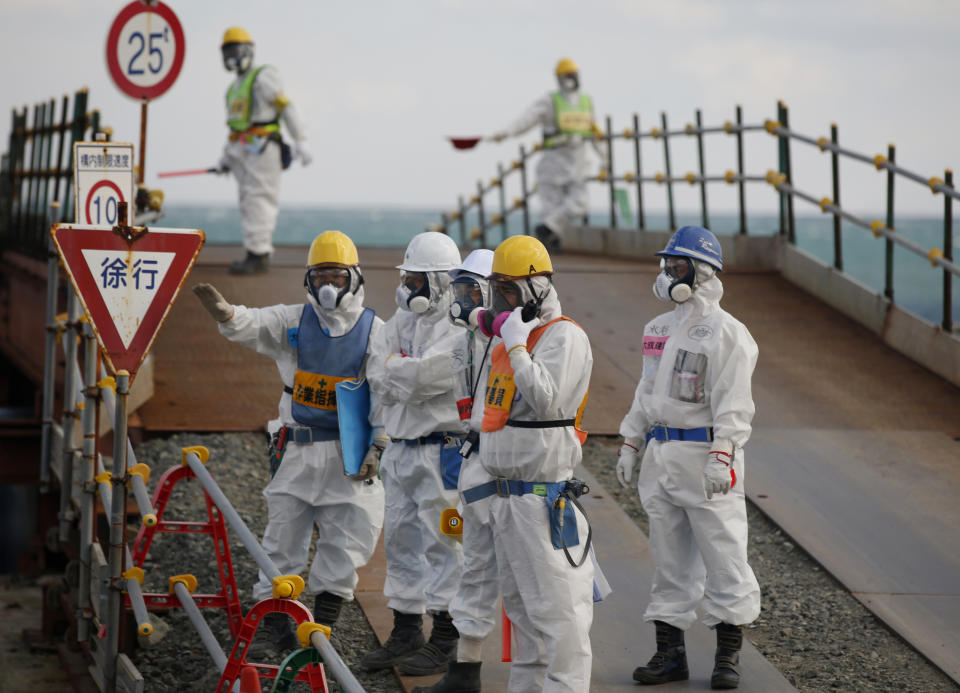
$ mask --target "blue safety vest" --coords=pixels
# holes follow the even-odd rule
[[[297,332],[288,336],[291,342],[298,350],[296,371],[292,396],[292,413],[295,420],[300,424],[334,430],[338,430],[337,406],[335,386],[339,381],[357,379],[365,357],[375,312],[367,307],[353,328],[343,336],[331,337],[322,328],[312,306],[305,303]]]

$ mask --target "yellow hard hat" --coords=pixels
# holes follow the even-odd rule
[[[311,244],[308,255],[307,268],[323,264],[331,264],[346,267],[358,265],[358,255],[356,247],[353,242],[346,234],[336,230],[328,230],[318,235]]]
[[[225,31],[222,42],[222,46],[233,43],[241,43],[252,44],[253,41],[248,32],[242,28],[238,27],[231,27]]]
[[[509,237],[498,246],[494,253],[492,268],[492,274],[511,279],[548,274],[553,274],[553,268],[548,251],[540,241],[530,236],[520,235]]]
[[[572,59],[568,58],[563,58],[556,64],[555,73],[558,77],[578,72],[578,67]]]

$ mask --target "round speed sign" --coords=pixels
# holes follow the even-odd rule
[[[183,30],[174,12],[162,2],[146,2],[142,0],[134,0],[120,11],[109,30],[106,47],[107,64],[112,78],[121,91],[135,99],[154,99],[166,92],[178,77],[184,61],[185,45]]]

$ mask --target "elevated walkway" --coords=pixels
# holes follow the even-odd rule
[[[960,388],[883,344],[881,338],[772,271],[724,272],[724,307],[748,325],[761,350],[753,385],[757,408],[753,437],[747,447],[747,489],[750,497],[863,602],[954,679],[960,681],[960,521],[955,501],[960,495]],[[186,292],[172,311],[153,348],[156,357],[155,396],[139,410],[143,426],[149,431],[258,429],[275,414],[280,388],[274,362],[223,340],[197,300]],[[643,323],[666,308],[649,290],[656,271],[653,263],[570,254],[556,258],[556,282],[564,311],[584,326],[591,338],[595,362],[585,426],[593,434],[615,433],[630,403],[641,366],[639,338]],[[594,649],[607,655],[617,650],[614,638],[646,638],[639,623],[651,570],[642,535],[621,552],[619,542],[629,528],[601,519],[608,509],[594,508],[599,550],[618,548],[617,555],[602,558],[613,575],[630,575],[607,604],[598,606]],[[209,247],[203,251],[189,283],[211,281],[232,302],[254,306],[303,302],[304,248],[281,248],[268,275],[240,279],[226,274],[226,265],[241,253],[237,248]],[[360,249],[368,305],[387,318],[392,312],[400,249]],[[633,653],[612,666],[613,680],[598,672],[595,686],[619,684],[636,663]],[[703,688],[702,673],[695,670],[690,687]],[[709,648],[709,633],[696,646]]]

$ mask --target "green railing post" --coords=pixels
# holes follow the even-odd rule
[[[701,218],[703,228],[710,228],[708,212],[706,183],[705,179],[706,175],[703,143],[702,122],[702,115],[700,109],[696,109],[695,115],[696,119],[699,173],[701,179],[700,183],[701,201]]]
[[[485,248],[487,247],[486,235],[486,228],[485,213],[483,199],[484,193],[482,181],[477,181],[477,197],[478,219],[478,226],[480,233],[480,247]]]
[[[787,221],[788,227],[788,239],[791,244],[796,244],[796,231],[794,211],[794,204],[793,196],[788,194],[786,198]],[[784,160],[785,166],[786,182],[792,186],[792,175],[790,149],[790,142],[788,137],[784,137],[784,151],[785,155]],[[786,104],[782,104],[782,118],[781,122],[784,128],[789,129],[789,119],[788,108]]]
[[[740,178],[738,181],[738,198],[740,222],[739,234],[747,234],[746,208],[745,191],[745,183],[742,177],[745,175],[742,124],[742,106],[736,105],[736,122],[737,126],[736,137],[737,158],[738,166],[738,174]]]
[[[71,124],[71,138],[68,151],[67,178],[67,192],[63,212],[65,217],[64,221],[79,221],[74,219],[73,186],[74,151],[73,142],[83,141],[87,125],[86,113],[88,92],[85,88],[75,92],[74,101],[73,118]]]
[[[834,267],[838,270],[843,271],[842,238],[841,233],[842,229],[841,218],[835,211],[833,217],[834,264]],[[834,149],[831,153],[832,188],[833,201],[837,208],[841,207],[840,194],[839,163],[839,155]],[[834,145],[838,145],[838,128],[836,123],[831,123],[831,141]]]
[[[676,230],[676,221],[671,177],[672,178],[670,159],[669,142],[667,116],[665,112],[661,112],[662,136],[664,147],[666,181],[668,208],[669,230],[672,231]]]
[[[786,201],[787,195],[783,192],[779,192],[779,208],[780,212],[779,223],[779,232],[781,236],[786,235],[787,231],[786,214]],[[785,174],[786,168],[786,139],[783,135],[778,135],[778,171]],[[784,107],[782,101],[777,101],[777,115],[776,120],[782,124],[784,115]]]
[[[894,274],[893,270],[894,262],[894,245],[891,239],[885,238],[885,289],[884,294],[892,303],[894,300]],[[893,171],[888,169],[887,174],[887,198],[886,225],[890,230],[895,230],[894,211],[894,189],[895,175]],[[888,159],[889,163],[895,163],[895,145],[891,143],[888,147]]]
[[[33,111],[33,126],[28,129],[31,152],[30,153],[30,163],[27,180],[27,193],[23,221],[20,232],[21,245],[27,243],[29,236],[29,231],[34,225],[34,209],[36,205],[37,182],[36,174],[40,161],[39,157],[40,151],[38,132],[43,105],[35,104]]]
[[[49,194],[54,125],[55,125],[55,100],[51,99],[48,105],[43,134],[42,160],[40,203],[38,209],[34,246],[38,252],[47,245],[44,237],[46,222],[49,216]]]
[[[502,163],[498,161],[497,166],[497,185],[499,189],[500,222],[502,234],[501,241],[505,240],[508,234],[504,179],[505,173]]]
[[[60,123],[57,129],[59,134],[54,181],[54,185],[53,202],[59,202],[60,198],[60,184],[64,174],[63,167],[63,155],[65,144],[68,120],[67,121],[68,113],[69,97],[65,94],[62,98],[62,102]]]
[[[524,234],[530,236],[529,206],[528,201],[528,192],[526,174],[526,155],[524,146],[520,145],[520,157],[519,166],[521,178],[521,199],[523,207],[523,224]]]
[[[645,226],[643,204],[642,177],[641,156],[641,148],[640,125],[639,116],[635,113],[633,116],[633,134],[635,161],[636,177],[637,206],[638,210],[637,216],[638,220],[638,229],[643,230]]]
[[[461,245],[465,246],[468,240],[466,228],[466,221],[465,217],[466,211],[462,194],[458,198],[458,216],[460,231]]]
[[[607,161],[606,163],[607,177],[609,184],[610,216],[610,229],[617,229],[616,200],[613,155],[612,121],[609,115],[606,118],[606,125],[605,140],[607,144]]]
[[[949,334],[953,333],[952,303],[952,273],[944,267],[943,272],[943,315],[942,328]],[[944,258],[953,261],[953,247],[952,196],[944,194],[944,233],[943,246]],[[952,170],[946,168],[944,179],[946,185],[953,188],[953,177]]]

